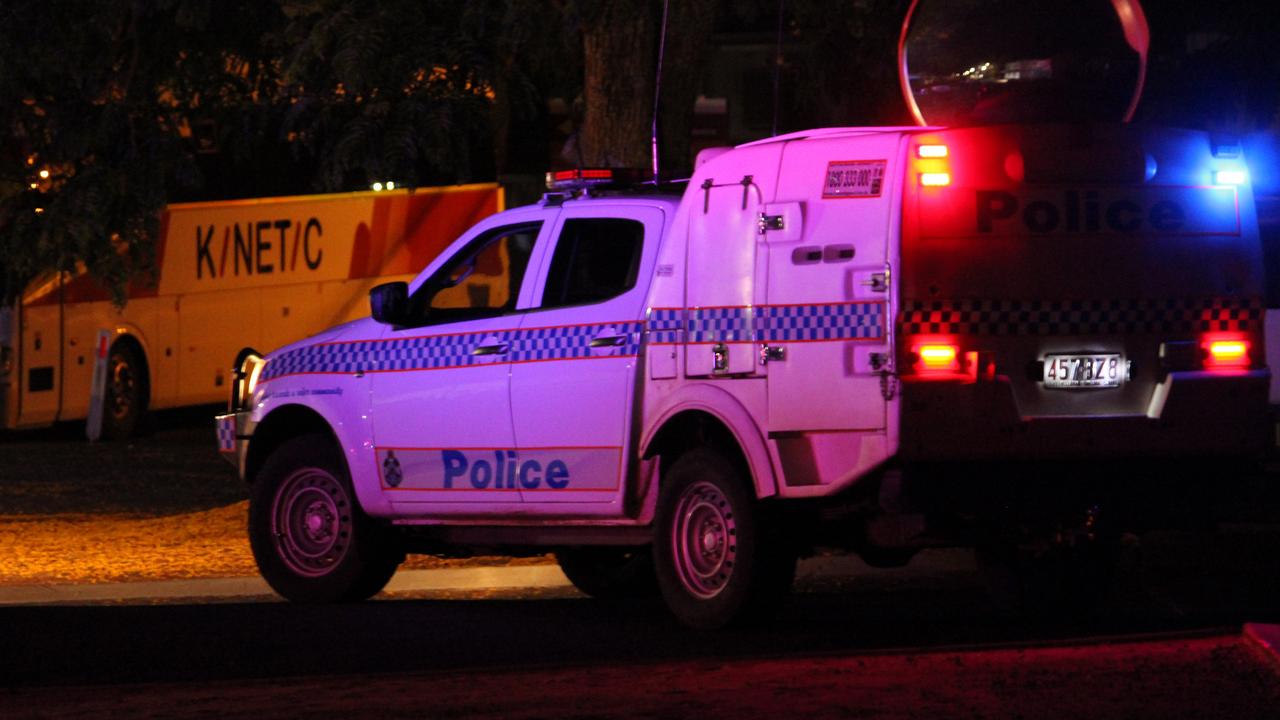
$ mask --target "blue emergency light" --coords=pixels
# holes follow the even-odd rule
[[[1226,169],[1213,172],[1213,183],[1216,185],[1241,185],[1246,183],[1248,178],[1248,174],[1246,170],[1240,169]]]

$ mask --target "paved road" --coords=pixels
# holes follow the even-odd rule
[[[1030,625],[992,609],[967,552],[925,552],[904,571],[871,571],[857,563],[840,571],[818,563],[777,622],[764,628],[695,634],[676,625],[657,602],[604,606],[558,586],[491,591],[408,588],[370,603],[324,607],[295,606],[255,596],[262,588],[251,582],[227,582],[240,590],[185,600],[180,588],[159,598],[144,588],[128,597],[91,587],[70,605],[12,605],[0,607],[0,716],[74,709],[86,717],[138,709],[150,697],[152,715],[223,714],[231,696],[243,715],[295,715],[308,696],[316,713],[340,706],[366,711],[397,689],[419,697],[400,709],[411,716],[433,692],[448,693],[456,716],[471,716],[475,694],[512,698],[511,680],[560,687],[559,698],[595,697],[577,714],[554,711],[557,716],[618,717],[591,682],[627,683],[628,675],[642,672],[667,684],[668,705],[636,706],[635,717],[681,716],[691,702],[714,703],[714,681],[737,689],[757,682],[771,686],[755,716],[785,717],[786,697],[820,672],[837,673],[832,688],[867,673],[867,686],[888,693],[887,703],[906,702],[898,693],[905,681],[921,686],[923,717],[939,717],[975,683],[989,696],[972,700],[975,716],[1045,715],[1044,708],[1060,708],[1059,717],[1108,717],[1065,701],[1094,692],[1111,699],[1166,699],[1162,709],[1185,707],[1186,717],[1208,717],[1218,701],[1272,702],[1280,697],[1271,669],[1233,641],[1243,621],[1280,622],[1280,531],[1267,508],[1256,508],[1244,521],[1207,540],[1169,533],[1142,538],[1138,559],[1127,565],[1116,607],[1100,620]],[[133,449],[105,447],[90,460],[120,468],[85,487],[67,482],[61,512],[97,512],[101,495],[119,495],[105,509],[113,512],[152,502],[153,488],[164,488],[175,509],[201,508],[224,499],[193,483],[174,501],[174,486],[129,476]],[[956,647],[1025,647],[1139,633],[1213,634],[1200,645],[1156,644],[1137,661],[1129,649],[1027,660],[988,653],[929,653]],[[65,473],[40,471],[19,484],[9,483],[1,504],[23,514],[44,510],[45,502],[31,503],[28,492]],[[65,440],[28,440],[31,453],[54,464],[64,452]],[[177,447],[204,441],[203,430],[180,429],[158,438]],[[1185,677],[1210,678],[1221,695],[1201,697],[1179,684]],[[142,468],[185,476],[190,473],[155,460]],[[965,663],[990,668],[980,681],[965,674]],[[1059,690],[1040,699],[1017,682]],[[950,669],[954,684],[933,689],[929,683]],[[1024,698],[1025,706],[1000,706],[994,698]],[[866,702],[850,704],[849,714],[865,716]],[[1176,687],[1149,685],[1144,679],[1162,677]],[[204,705],[180,705],[204,691]],[[169,458],[174,449],[162,443],[156,458]],[[1126,685],[1116,687],[1111,678],[1127,671]],[[510,714],[510,705],[493,710],[492,718]],[[736,690],[740,704],[756,697]],[[780,677],[795,687],[777,691]]]
[[[302,606],[264,600],[113,605],[0,606],[0,674],[10,686],[198,680],[442,670],[492,673],[504,668],[548,667],[560,663],[607,664],[825,653],[843,654],[906,648],[924,650],[957,645],[1039,643],[1103,635],[1217,629],[1234,632],[1244,620],[1280,622],[1280,612],[1260,605],[1195,606],[1196,586],[1155,596],[1140,588],[1104,618],[1085,622],[1031,625],[994,611],[964,552],[926,553],[905,572],[871,571],[844,557],[811,565],[794,598],[777,622],[764,628],[698,634],[677,626],[658,603],[600,604],[552,587],[486,600],[483,591],[452,599],[414,597],[413,590],[359,605]]]

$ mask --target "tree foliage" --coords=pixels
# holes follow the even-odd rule
[[[446,0],[391,0],[374,4],[353,0],[284,0],[283,9],[289,20],[284,37],[289,108],[283,130],[299,142],[299,151],[313,154],[319,161],[318,188],[329,189],[387,179],[410,185],[428,181],[464,182],[493,176],[505,169],[506,136],[512,124],[535,112],[545,86],[558,78],[549,57],[567,52],[558,3],[527,0],[485,0],[463,3]]]
[[[659,128],[665,169],[687,172],[693,108],[716,27],[745,26],[757,45],[771,42],[779,22],[783,32],[781,60],[783,128],[905,121],[896,81],[896,41],[907,0],[381,0],[8,0],[0,5],[0,119],[6,131],[0,150],[0,303],[10,300],[40,272],[86,268],[123,300],[127,282],[151,271],[159,210],[172,199],[193,197],[203,182],[221,195],[356,189],[382,179],[409,185],[472,181],[542,170],[547,158],[547,98],[581,99],[584,105],[577,146],[585,163],[647,165],[662,10],[669,10]],[[1145,120],[1183,125],[1249,129],[1275,125],[1280,57],[1269,35],[1277,12],[1264,4],[1227,0],[1207,8],[1147,3],[1156,44],[1143,115]],[[749,87],[741,94],[746,102],[770,102],[771,88]]]
[[[0,120],[8,132],[0,157],[0,301],[14,297],[26,281],[42,272],[86,267],[122,300],[127,281],[150,271],[158,219],[170,187],[195,184],[199,179],[187,137],[196,108],[236,112],[261,88],[262,77],[271,75],[271,64],[260,59],[257,39],[238,24],[261,28],[271,17],[254,1],[219,3],[215,13],[213,0],[143,0],[104,2],[65,0],[14,0],[0,6]]]
[[[37,273],[85,268],[123,301],[129,280],[146,281],[152,269],[159,212],[174,195],[189,196],[210,171],[232,166],[243,193],[283,185],[259,180],[298,168],[314,168],[313,177],[299,179],[290,187],[332,190],[366,187],[371,180],[454,182],[494,176],[494,137],[529,115],[542,96],[543,77],[559,82],[574,57],[557,3],[533,0],[359,2],[355,0],[15,0],[0,5],[0,119],[9,133],[0,150],[0,302],[9,302]]]

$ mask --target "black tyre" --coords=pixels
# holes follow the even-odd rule
[[[108,354],[106,379],[103,398],[102,437],[109,440],[123,440],[133,436],[146,409],[148,380],[141,352],[133,345],[126,342],[118,342],[112,346]]]
[[[776,523],[754,496],[749,479],[722,456],[711,449],[699,448],[680,456],[663,475],[655,526],[654,559],[659,586],[667,606],[681,622],[693,628],[707,629],[764,619],[776,610],[788,592],[794,578],[797,554]]]
[[[583,547],[561,549],[554,554],[565,575],[576,588],[585,594],[601,600],[615,601],[653,597],[658,591],[651,553],[648,548]]]
[[[307,435],[287,440],[268,456],[250,490],[249,529],[251,548],[262,576],[277,593],[294,602],[319,603],[363,600],[381,591],[405,557],[392,529],[365,515],[355,499],[345,462],[330,440],[320,435]]]

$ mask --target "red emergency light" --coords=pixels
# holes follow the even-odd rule
[[[915,169],[918,175],[920,185],[924,187],[944,187],[950,185],[952,180],[948,158],[950,153],[947,145],[934,142],[925,142],[915,146]]]
[[[546,187],[550,190],[569,190],[580,189],[591,186],[640,183],[647,178],[641,170],[629,168],[576,168],[549,172],[546,175]]]

